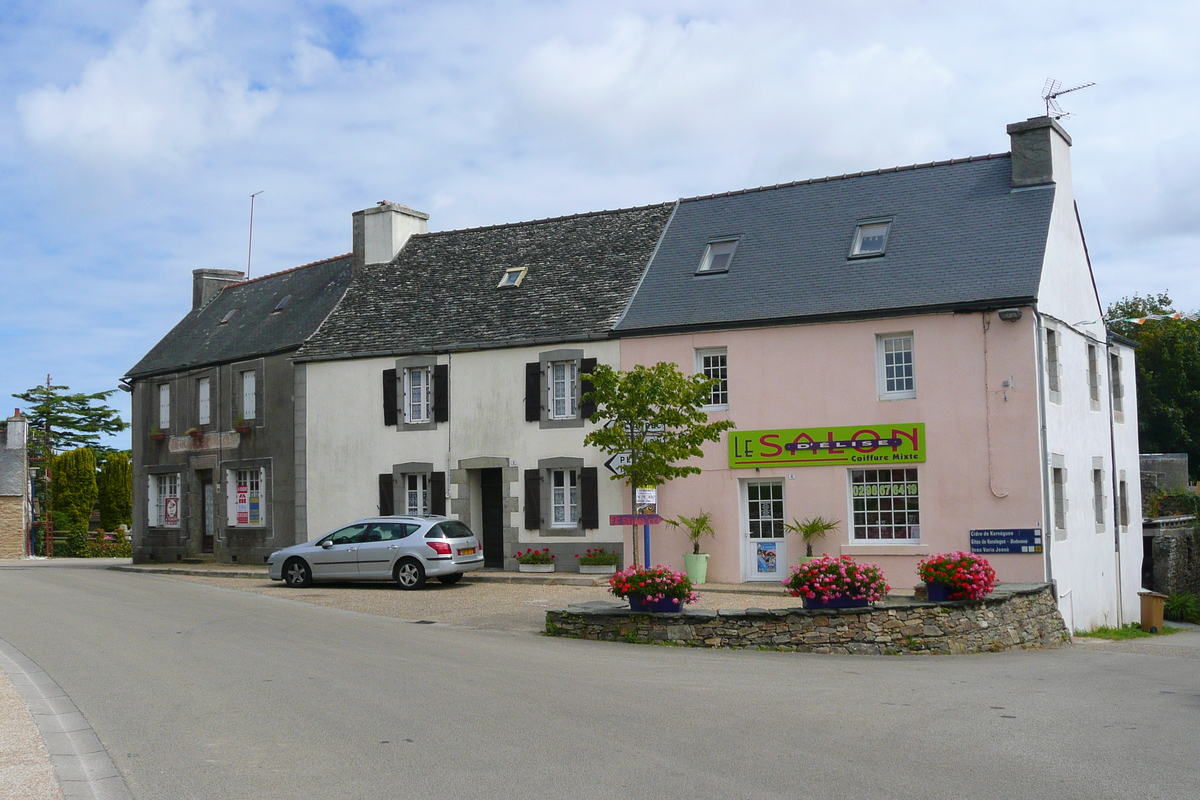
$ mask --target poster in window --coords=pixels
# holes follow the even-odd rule
[[[163,508],[163,525],[169,527],[178,526],[179,522],[179,497],[168,497],[164,499]]]
[[[248,486],[243,483],[238,483],[236,490],[236,518],[237,524],[242,525],[249,524],[249,511]]]
[[[760,541],[755,543],[756,549],[757,572],[766,574],[777,573],[777,542],[764,542]]]
[[[261,524],[260,494],[257,490],[249,494],[249,505],[248,524],[255,525]]]

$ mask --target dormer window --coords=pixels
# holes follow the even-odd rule
[[[506,270],[497,288],[513,288],[519,286],[527,271],[527,267],[521,267],[519,268],[511,268]]]
[[[696,274],[710,274],[727,272],[735,251],[738,242],[737,238],[709,242],[706,248]]]
[[[239,309],[235,308],[227,312],[222,318],[217,325],[224,325],[228,323],[233,317]]]
[[[850,253],[851,258],[876,257],[885,255],[886,245],[891,222],[890,220],[863,221],[857,225],[853,242]]]
[[[293,297],[289,294],[281,299],[271,313],[276,313],[280,312],[286,308],[290,303]]]

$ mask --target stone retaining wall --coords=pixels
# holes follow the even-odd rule
[[[1048,585],[1041,584],[996,591],[980,602],[887,602],[868,609],[811,610],[805,609],[687,610],[679,614],[633,613],[627,609],[574,606],[546,612],[547,635],[595,640],[705,647],[720,647],[845,654],[953,654],[1037,648],[1053,648],[1069,644],[1070,638]]]

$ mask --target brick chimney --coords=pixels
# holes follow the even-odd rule
[[[1043,115],[1006,126],[1011,141],[1012,187],[1017,188],[1059,183],[1070,184],[1070,164],[1069,149],[1072,143],[1071,137],[1055,119]]]
[[[355,273],[368,265],[390,262],[403,247],[411,235],[426,232],[429,215],[397,203],[380,201],[377,206],[352,213],[352,228],[354,267]]]
[[[245,272],[233,270],[211,269],[195,269],[193,273],[193,311],[202,308],[227,285],[244,280]]]

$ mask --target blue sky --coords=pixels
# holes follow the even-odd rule
[[[239,0],[5,0],[0,15],[0,399],[52,377],[80,392],[107,389],[189,310],[193,268],[246,268],[249,195],[256,191],[253,273],[258,275],[350,251],[350,213],[386,198],[428,212],[432,231],[539,218],[863,170],[1008,150],[1005,124],[1042,113],[1041,90],[1046,77],[1097,86],[1065,97],[1076,192],[1102,301],[1169,289],[1179,309],[1200,309],[1193,259],[1200,246],[1200,65],[1200,3],[737,2],[434,2]],[[123,392],[112,400],[128,416]]]

